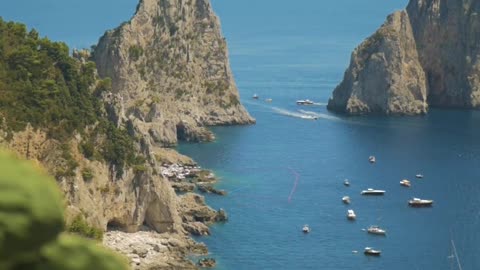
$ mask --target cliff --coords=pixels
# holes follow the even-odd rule
[[[101,77],[111,77],[113,92],[120,95],[123,99],[125,110],[124,117],[129,118],[143,134],[148,134],[153,143],[167,146],[176,144],[177,140],[198,141],[213,140],[213,134],[204,127],[214,125],[249,124],[254,122],[239,101],[239,95],[230,68],[226,42],[221,33],[219,20],[213,12],[209,0],[141,0],[132,19],[114,30],[107,32],[100,40],[98,45],[94,51],[93,58],[96,63]]]
[[[480,100],[479,85],[480,67],[477,55],[480,48],[480,20],[477,14],[480,10],[480,1],[476,0],[411,0],[406,10],[391,14],[379,30],[365,41],[353,52],[350,65],[346,72],[343,80],[333,93],[328,105],[329,110],[355,115],[368,113],[416,115],[426,113],[429,105],[439,107],[478,108]]]

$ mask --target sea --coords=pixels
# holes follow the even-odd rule
[[[381,25],[388,14],[406,6],[407,0],[343,0],[329,1],[307,0],[250,0],[234,1],[212,0],[213,7],[219,16],[229,47],[231,65],[244,105],[257,121],[256,125],[212,128],[217,138],[213,143],[191,144],[183,143],[177,147],[180,152],[192,157],[203,167],[213,170],[219,178],[217,188],[227,190],[228,196],[205,195],[211,207],[225,209],[229,216],[229,222],[212,225],[212,236],[196,238],[208,245],[211,257],[217,259],[217,270],[268,269],[425,270],[480,269],[480,178],[480,111],[432,109],[428,115],[415,117],[390,117],[374,116],[348,117],[327,112],[326,104],[335,86],[341,81],[353,49]],[[103,32],[129,18],[135,9],[136,0],[73,1],[49,0],[41,1],[18,0],[0,2],[0,15],[5,19],[22,21],[54,39],[66,41],[72,48],[83,48],[95,43]],[[435,200],[432,208],[410,208],[406,202],[413,197]],[[378,225],[387,230],[386,236],[369,235],[364,230],[371,225]],[[361,191],[368,188],[387,190],[384,196],[368,197],[360,195]],[[368,257],[362,253],[366,246],[383,251],[380,257]],[[298,99],[312,99],[316,104],[309,106],[296,106]],[[353,209],[357,215],[356,221],[346,220],[347,209]],[[413,185],[409,188],[399,185],[401,179],[409,179]],[[343,205],[341,197],[351,196],[351,205]],[[309,224],[311,232],[305,235],[301,230],[304,224]],[[372,155],[376,156],[376,164],[370,164],[367,159]],[[343,185],[344,179],[350,179],[350,188]],[[424,179],[416,179],[415,174],[424,174]],[[254,94],[259,96],[258,100],[251,99]]]

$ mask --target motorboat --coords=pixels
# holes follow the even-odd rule
[[[314,103],[314,102],[308,99],[304,99],[306,100],[298,100],[296,101],[297,105],[313,105]]]
[[[259,99],[259,96],[256,94],[254,94],[252,98],[255,99]]]
[[[309,233],[310,231],[309,225],[304,225],[302,229],[302,232],[305,233]]]
[[[410,181],[406,179],[400,181],[400,185],[407,187],[410,187],[411,185]]]
[[[272,99],[271,98],[267,98],[265,101],[270,103],[271,101],[272,103]]]
[[[367,229],[367,231],[368,233],[378,235],[386,235],[386,230],[382,229],[379,226],[373,225],[371,226]]]
[[[348,179],[345,179],[344,182],[345,187],[346,186],[350,186],[350,183]]]
[[[424,178],[424,175],[422,174],[418,174],[417,173],[416,178],[420,179]]]
[[[370,188],[366,189],[368,190],[363,190],[361,193],[361,195],[384,195],[386,191],[384,190],[377,190]]]
[[[373,256],[380,256],[381,252],[381,250],[376,250],[370,247],[366,247],[364,250],[364,254],[366,255]]]
[[[347,218],[350,220],[354,220],[356,219],[356,215],[354,211],[350,209],[347,211]]]
[[[415,207],[428,207],[432,206],[434,201],[432,200],[427,200],[418,198],[414,198],[410,200],[409,199],[408,203],[410,206]]]
[[[342,197],[342,199],[343,203],[348,204],[350,204],[351,201],[349,196],[346,196]]]
[[[376,157],[374,156],[370,156],[369,158],[369,162],[373,164],[374,163],[376,163]]]

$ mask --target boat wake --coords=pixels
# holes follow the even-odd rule
[[[272,110],[277,113],[283,115],[287,116],[292,117],[310,120],[317,120],[319,117],[313,115],[301,113],[299,112],[290,111],[285,109],[283,109],[276,107],[272,107]]]

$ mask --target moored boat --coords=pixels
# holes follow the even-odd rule
[[[255,99],[259,99],[259,96],[256,94],[254,94],[252,98]]]
[[[369,162],[372,163],[376,163],[376,157],[374,156],[370,156],[369,158]]]
[[[348,179],[345,179],[344,182],[345,187],[346,186],[350,186],[350,183]]]
[[[384,190],[377,190],[370,188],[366,189],[368,190],[363,190],[361,193],[361,195],[384,195],[386,191]]]
[[[432,200],[427,200],[418,198],[414,198],[410,200],[409,199],[408,203],[410,206],[415,207],[428,207],[432,206],[434,201]]]
[[[302,232],[305,233],[309,233],[310,231],[309,225],[304,225],[302,229]]]
[[[298,105],[313,105],[314,103],[314,102],[308,99],[304,99],[306,100],[297,100],[296,103]]]
[[[406,179],[400,181],[400,185],[407,187],[410,187],[411,185],[410,181]]]
[[[422,174],[418,174],[417,173],[416,178],[420,179],[424,178],[424,175]]]
[[[373,225],[371,226],[367,229],[367,231],[368,233],[378,235],[386,235],[386,230],[382,229],[379,226]]]
[[[343,203],[348,204],[350,204],[351,201],[349,196],[346,196],[342,197],[342,199]]]
[[[271,101],[272,103],[272,99],[271,98],[267,98],[265,101],[270,103]]]
[[[381,250],[376,250],[370,247],[366,247],[364,250],[364,254],[366,255],[373,256],[380,256],[381,252]]]
[[[355,220],[356,218],[356,216],[355,212],[351,209],[350,208],[347,212],[347,218],[350,220]]]

